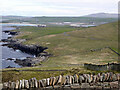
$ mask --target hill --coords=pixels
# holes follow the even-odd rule
[[[93,17],[89,17],[89,14],[88,16],[76,17],[31,17],[17,16],[2,16],[2,22],[5,23],[21,23],[22,22],[35,23],[40,24],[38,23],[43,23],[47,24],[53,22],[73,22],[88,23],[92,22],[97,23],[101,23],[108,22],[106,23],[113,22],[117,21],[117,18],[107,17],[106,15],[106,18],[102,18],[91,16]]]
[[[86,15],[86,17],[90,17],[101,18],[118,18],[118,14],[114,14],[106,13],[98,13],[94,14]]]
[[[112,57],[111,53],[108,51],[111,54],[105,53],[106,57],[102,57],[102,55],[97,61],[97,53],[99,54],[102,52],[88,53],[91,49],[96,49],[103,48],[107,46],[111,47],[112,48],[117,49],[118,41],[117,34],[118,32],[117,27],[117,23],[108,23],[110,24],[106,24],[95,27],[85,28],[72,28],[68,26],[58,27],[48,27],[44,28],[34,27],[24,27],[19,30],[25,33],[20,35],[16,38],[29,39],[24,43],[27,44],[35,44],[45,46],[49,48],[48,51],[50,53],[54,55],[56,57],[51,57],[49,61],[45,64],[53,63],[53,61],[55,65],[57,65],[62,63],[67,64],[79,64],[87,62],[96,63],[111,62],[115,60],[114,59],[118,60],[114,56]],[[104,53],[104,50],[103,51]]]

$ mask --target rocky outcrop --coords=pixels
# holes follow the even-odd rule
[[[17,42],[13,43],[14,42],[10,43],[12,42],[8,43],[9,44],[8,47],[11,48],[20,50],[25,53],[31,54],[36,56],[36,57],[40,55],[40,53],[45,52],[43,51],[49,48],[45,47],[44,47],[36,45],[24,45],[20,43],[15,43]]]
[[[18,32],[14,31],[10,31],[6,30],[7,31],[2,31],[9,34],[10,35],[18,35]]]
[[[98,73],[97,75],[93,74],[76,74],[72,76],[73,75],[65,75],[67,76],[60,75],[55,77],[51,77],[46,79],[38,80],[36,78],[32,78],[28,80],[22,79],[24,80],[18,80],[15,82],[11,82],[11,81],[3,83],[3,89],[31,89],[55,89],[59,88],[60,89],[64,88],[73,89],[77,88],[81,89],[85,88],[90,89],[109,89],[116,88],[116,89],[120,88],[120,74],[118,73],[106,72],[108,73]]]
[[[49,56],[50,58],[51,54],[44,53],[46,54],[44,55],[42,54],[38,57],[33,57],[35,58],[30,57],[32,58],[28,57],[25,59],[16,59],[14,62],[21,66],[26,67],[32,67],[38,65],[42,65],[40,63],[48,59]]]

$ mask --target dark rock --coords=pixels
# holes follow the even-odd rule
[[[2,42],[8,42],[10,40],[6,39],[1,39]]]
[[[11,58],[7,58],[7,60],[10,60],[11,61],[15,59]]]
[[[18,32],[15,32],[9,31],[9,35],[18,35]]]
[[[49,48],[45,47],[34,45],[28,45],[30,46],[26,45],[23,45],[19,43],[11,43],[10,42],[9,47],[12,47],[14,49],[18,49],[22,51],[23,52],[37,56],[41,55],[39,54],[41,53],[45,50]],[[49,57],[49,54],[46,53],[45,55],[47,56],[48,55]]]
[[[5,68],[16,68],[9,65],[9,66]]]
[[[30,67],[34,65],[31,65],[35,63],[34,62],[33,63],[31,59],[26,59],[20,60],[22,59],[16,59],[14,62],[22,66],[26,66]]]
[[[7,31],[2,31],[5,33],[9,33],[11,31],[5,30]]]

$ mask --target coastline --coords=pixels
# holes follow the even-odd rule
[[[38,65],[40,65],[40,62],[45,60],[50,56],[52,55],[50,54],[49,54],[46,52],[44,52],[45,49],[49,49],[46,47],[35,45],[24,45],[21,43],[27,40],[17,39],[12,38],[17,35],[19,35],[20,32],[7,30],[8,31],[4,31],[2,32],[9,33],[12,37],[5,39],[0,40],[3,42],[7,42],[7,44],[5,43],[6,44],[2,44],[2,46],[6,46],[15,50],[19,50],[23,52],[23,53],[32,54],[30,55],[35,55],[35,57],[26,57],[26,59],[17,59],[16,57],[16,60],[14,62],[23,67],[28,67],[26,66],[31,67]],[[14,59],[11,58],[9,58],[7,59],[12,61]],[[8,68],[13,68],[9,66],[8,66]]]

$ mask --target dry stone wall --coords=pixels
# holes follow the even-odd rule
[[[56,89],[58,90],[58,88],[61,89],[65,88],[69,89],[76,88],[82,89],[83,88],[87,88],[96,89],[94,88],[100,89],[104,88],[108,89],[113,88],[120,88],[120,73],[115,73],[117,74],[110,72],[106,72],[108,73],[98,73],[97,75],[93,74],[83,74],[67,75],[66,76],[60,75],[55,77],[51,77],[46,79],[38,80],[36,78],[32,78],[28,80],[22,79],[24,80],[18,80],[15,82],[11,82],[11,81],[3,83],[3,90],[8,90],[13,89],[18,90],[19,88],[19,90],[23,89],[24,90],[28,89],[29,90],[34,89],[32,90],[37,89],[42,89],[46,90],[47,89],[52,89],[50,90]]]
[[[110,70],[116,71],[120,71],[120,64],[118,63],[113,63],[109,64],[109,63],[104,65],[100,65],[90,64],[85,63],[84,66],[86,68],[90,70],[99,71],[112,71]]]

